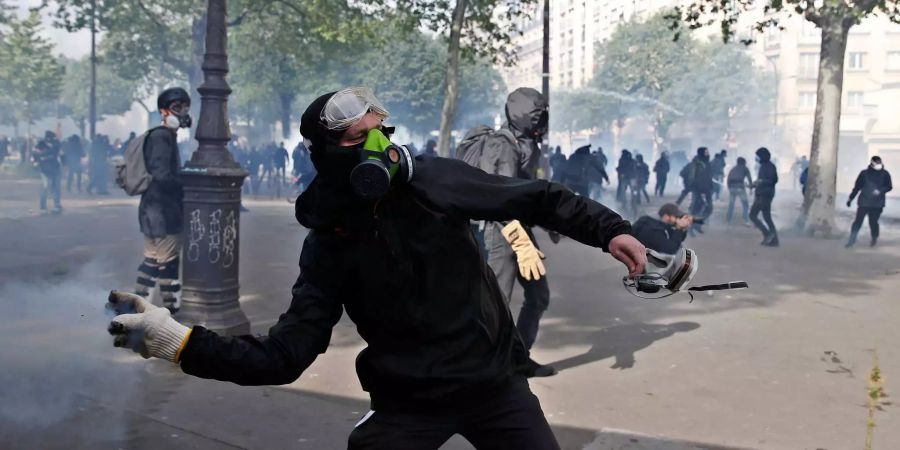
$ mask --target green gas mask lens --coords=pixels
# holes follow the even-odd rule
[[[388,191],[393,180],[408,182],[412,180],[414,169],[414,161],[412,155],[406,147],[393,144],[380,129],[372,129],[368,133],[361,152],[361,161],[352,171],[350,175],[350,182],[355,194],[360,197],[367,200],[375,200],[385,195]]]

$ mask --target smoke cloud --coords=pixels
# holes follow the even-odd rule
[[[91,414],[92,405],[102,404],[106,410],[115,410],[126,405],[143,372],[143,360],[139,356],[114,348],[106,330],[111,317],[104,307],[110,287],[100,264],[90,263],[71,274],[51,281],[14,282],[0,287],[0,433],[0,447],[14,446],[37,438],[39,443],[44,430],[57,432],[76,422],[79,415]],[[121,434],[125,428],[121,418],[109,417],[102,429],[84,430],[78,437],[108,441]]]

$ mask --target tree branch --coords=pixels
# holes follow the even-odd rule
[[[158,18],[146,7],[141,0],[136,0],[136,3],[139,9],[141,9],[144,13],[155,25],[161,29],[165,29],[166,28]]]
[[[248,6],[235,18],[231,21],[227,22],[227,27],[233,27],[241,25],[250,13],[257,13],[262,11],[266,7],[272,4],[274,2],[271,0],[267,1],[260,1],[252,2],[250,6]],[[264,5],[257,8],[253,8],[254,5]]]

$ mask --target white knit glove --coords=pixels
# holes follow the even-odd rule
[[[534,245],[529,236],[518,220],[513,220],[500,231],[515,252],[521,276],[528,280],[538,280],[547,273],[542,260],[546,256]]]
[[[117,314],[110,323],[108,331],[114,338],[114,346],[129,348],[146,358],[155,357],[177,363],[180,359],[180,354],[188,340],[191,330],[173,319],[169,310],[155,306],[142,297],[135,294],[111,290],[106,308]]]

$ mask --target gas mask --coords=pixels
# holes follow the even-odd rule
[[[693,300],[693,292],[719,290],[747,288],[748,284],[743,281],[735,281],[722,284],[688,287],[699,268],[699,261],[695,252],[690,249],[682,248],[674,255],[663,254],[647,249],[647,263],[644,273],[633,278],[623,277],[623,284],[630,293],[640,298],[651,299],[659,299],[667,297],[681,291],[687,291]]]
[[[369,131],[366,140],[361,144],[351,147],[328,145],[323,152],[314,152],[311,157],[320,174],[329,179],[340,183],[347,179],[354,194],[362,199],[371,201],[379,199],[387,193],[393,180],[406,183],[412,180],[414,172],[414,159],[407,147],[394,144],[386,137],[394,130],[390,126],[382,129],[373,129]]]
[[[189,109],[185,107],[182,111],[178,112],[169,109],[169,113],[164,116],[164,125],[168,128],[175,130],[179,128],[190,128],[192,124],[192,119],[189,113]]]
[[[412,180],[414,173],[414,160],[410,151],[404,146],[393,144],[381,129],[371,129],[360,151],[360,160],[350,173],[350,183],[354,193],[365,200],[375,200],[385,195],[388,191],[393,180],[407,183]],[[389,134],[394,130],[387,127],[383,129]]]

